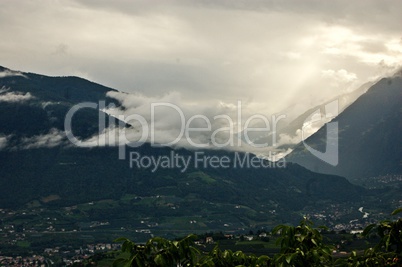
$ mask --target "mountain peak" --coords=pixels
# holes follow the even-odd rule
[[[375,176],[390,174],[397,174],[401,172],[401,150],[402,138],[401,134],[402,130],[400,104],[402,101],[402,77],[397,75],[387,78],[383,78],[374,85],[343,112],[332,121],[338,123],[337,135],[338,141],[338,151],[339,164],[336,166],[332,166],[322,161],[307,150],[307,146],[324,153],[327,141],[327,127],[325,126],[305,140],[305,144],[299,144],[296,148],[287,158],[289,161],[297,163],[311,170],[322,173],[333,174],[340,175],[352,179],[360,180]]]
[[[0,72],[2,72],[10,69],[4,67],[0,65]]]

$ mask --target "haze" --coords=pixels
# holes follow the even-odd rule
[[[2,0],[0,4],[0,64],[12,69],[54,75],[73,75],[80,76],[125,92],[135,93],[154,99],[172,94],[186,105],[195,105],[206,109],[220,105],[235,105],[237,100],[242,100],[249,113],[262,113],[268,115],[292,106],[302,111],[329,98],[352,90],[365,82],[393,72],[400,64],[402,57],[401,11],[402,1],[298,1],[132,1],[53,1],[49,0],[33,1],[22,1]]]

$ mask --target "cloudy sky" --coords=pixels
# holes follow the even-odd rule
[[[0,65],[17,70],[53,75],[73,75],[80,76],[125,92],[137,92],[146,97],[164,97],[168,94],[173,94],[188,103],[207,107],[213,103],[236,104],[236,100],[242,100],[252,112],[273,113],[295,105],[305,108],[329,98],[351,90],[366,81],[393,71],[402,61],[401,1],[393,0],[342,0],[338,1],[300,0],[271,1],[249,0],[167,1],[45,0],[29,1],[1,0],[0,5]]]

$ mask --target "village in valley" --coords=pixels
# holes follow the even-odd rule
[[[92,221],[76,215],[83,211],[80,205],[56,209],[48,209],[42,206],[27,208],[18,210],[0,209],[0,256],[0,264],[8,266],[49,266],[49,263],[58,263],[66,265],[90,261],[98,255],[115,255],[111,252],[118,252],[121,247],[121,243],[114,243],[110,237],[128,236],[140,243],[154,236],[166,235],[169,230],[165,229],[153,219],[140,220],[135,224],[129,224],[126,220],[119,225],[114,220]],[[335,253],[347,253],[341,249],[347,249],[344,245],[360,237],[360,233],[368,224],[377,222],[388,215],[361,207],[352,207],[348,205],[331,204],[320,210],[306,207],[302,215],[307,217],[314,222],[316,226],[323,225],[328,227],[327,232],[337,235],[338,249]],[[244,225],[233,229],[234,223],[220,221],[222,227],[214,232],[200,230],[195,231],[199,238],[194,243],[204,247],[218,242],[234,248],[239,245],[245,252],[249,243],[252,252],[262,253],[266,247],[273,251],[277,248],[274,241],[276,237],[271,235],[270,230],[274,227],[267,225]],[[193,218],[189,218],[187,222],[188,228],[183,232],[173,230],[168,234],[171,238],[186,234],[192,233],[191,228],[201,223]],[[97,202],[86,203],[87,206],[97,205]],[[275,217],[276,210],[271,210],[270,214]],[[233,209],[238,209],[242,207],[238,205]],[[402,205],[401,201],[395,204]]]

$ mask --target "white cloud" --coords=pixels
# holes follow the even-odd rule
[[[28,78],[20,72],[16,71],[11,71],[13,70],[4,69],[6,70],[0,71],[0,78],[10,77],[15,76],[20,76],[26,78]]]
[[[345,70],[346,69],[341,69],[337,71],[335,71],[330,69],[328,70],[324,70],[321,72],[323,77],[335,80],[335,81],[343,83],[349,83],[353,82],[357,80],[357,77],[355,73],[350,73]]]
[[[204,116],[211,124],[211,131],[201,131],[197,134],[192,136],[193,142],[208,143],[212,132],[217,129],[224,126],[228,126],[229,121],[221,119],[214,119],[215,115],[226,114],[235,122],[237,122],[237,106],[215,101],[211,101],[207,107],[182,99],[181,94],[177,92],[173,92],[159,97],[147,97],[143,95],[135,94],[130,94],[115,92],[109,92],[107,95],[116,99],[122,103],[123,109],[108,109],[106,112],[114,116],[122,115],[127,118],[131,115],[136,114],[142,116],[150,127],[152,116],[151,112],[151,104],[162,104],[154,108],[154,115],[153,126],[155,130],[154,135],[155,141],[161,143],[167,143],[176,139],[180,134],[181,129],[185,127],[190,118],[194,116],[200,115]],[[203,128],[207,127],[207,122],[203,119],[199,118],[193,120],[188,126],[192,128]],[[137,121],[126,121],[131,124],[137,129],[142,125]],[[247,116],[247,106],[243,106],[243,115]],[[132,138],[138,139],[137,133],[132,132]],[[187,146],[184,142],[179,142],[179,145]],[[176,108],[165,106],[167,105],[174,105]],[[181,115],[185,119],[183,121]]]
[[[7,147],[9,139],[12,136],[7,136],[0,134],[0,150],[2,150]]]
[[[47,134],[38,135],[30,137],[26,137],[21,139],[19,145],[18,144],[18,149],[27,149],[46,148],[50,148],[58,146],[63,144],[66,143],[65,138],[65,134],[64,132],[54,128],[51,128]]]
[[[207,108],[201,105],[182,99],[180,93],[174,92],[158,97],[149,97],[138,94],[132,94],[110,91],[107,95],[120,101],[123,106],[117,109],[114,105],[107,107],[104,111],[113,117],[124,121],[132,126],[128,128],[116,127],[105,129],[101,134],[97,134],[86,140],[82,140],[81,146],[116,146],[139,141],[160,144],[172,143],[171,147],[182,147],[190,149],[204,148],[209,149],[222,149],[235,151],[250,152],[257,155],[272,156],[269,152],[275,152],[277,159],[291,151],[277,148],[282,145],[299,143],[300,139],[300,132],[298,137],[290,137],[282,135],[278,136],[275,146],[266,146],[258,147],[254,144],[248,142],[244,135],[247,121],[251,118],[248,128],[266,128],[261,117],[265,117],[269,128],[264,132],[258,132],[262,135],[273,132],[273,118],[268,116],[253,117],[255,108],[254,103],[237,103],[211,102]],[[197,128],[187,136],[184,131],[189,128]],[[160,106],[154,107],[154,118],[151,112],[153,103]],[[249,137],[253,135],[253,131],[247,133]],[[136,117],[128,119],[132,114]],[[250,142],[255,139],[250,137]],[[142,119],[141,123],[138,118]]]
[[[7,88],[3,86],[4,87],[0,88],[0,94],[1,94],[10,90],[10,88]]]
[[[259,113],[269,116],[290,106],[296,109],[295,114],[352,89],[367,81],[396,69],[402,61],[401,26],[400,13],[402,2],[366,0],[354,1],[341,0],[336,2],[309,0],[264,1],[260,0],[240,1],[190,1],[171,0],[155,3],[147,1],[90,1],[44,0],[37,2],[3,0],[0,5],[0,34],[6,42],[0,43],[0,56],[2,63],[11,68],[53,75],[81,75],[99,83],[132,93],[137,92],[139,100],[129,96],[131,102],[142,101],[137,109],[128,104],[133,111],[144,112],[147,103],[153,99],[165,99],[182,104],[190,110],[211,115],[224,109],[219,110],[219,101],[233,106],[239,99],[247,104],[247,111],[250,115]],[[157,125],[162,128],[174,124],[174,118],[167,117]]]
[[[345,92],[350,92],[357,88],[358,76],[354,73],[349,72],[344,69],[337,70],[337,71],[330,69],[327,70],[323,70],[321,71],[321,75],[324,80],[324,82],[327,86],[331,86],[335,89],[339,90],[340,93]]]
[[[14,103],[19,102],[23,102],[31,100],[35,98],[35,97],[30,94],[29,92],[24,94],[19,92],[8,92],[4,93],[0,93],[0,102],[10,102]]]
[[[41,102],[41,105],[43,109],[44,109],[49,106],[52,105],[57,105],[61,103],[61,102],[46,101],[45,102]]]

